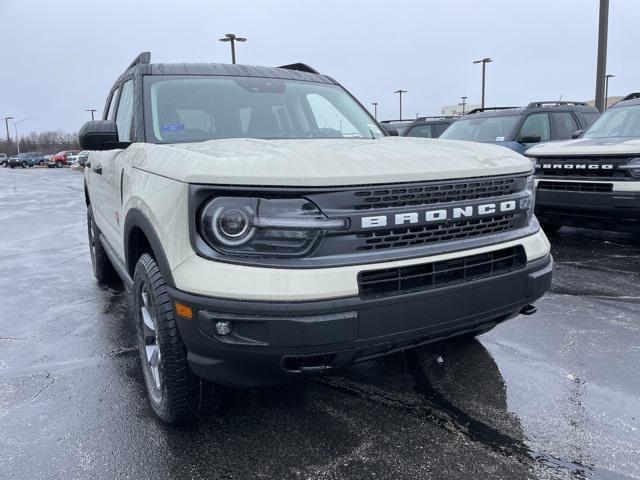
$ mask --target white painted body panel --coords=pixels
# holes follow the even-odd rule
[[[607,138],[597,139],[581,138],[572,140],[552,142],[548,142],[533,146],[525,152],[527,156],[535,157],[556,156],[568,157],[573,156],[596,155],[640,155],[640,138]]]
[[[499,146],[475,143],[404,137],[385,137],[374,140],[352,139],[261,140],[257,139],[230,139],[174,145],[135,144],[127,149],[130,164],[137,168],[183,182],[226,185],[301,186],[338,186],[421,181],[519,173],[531,171],[531,164],[523,156]]]

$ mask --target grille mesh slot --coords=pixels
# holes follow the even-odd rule
[[[512,194],[517,191],[517,181],[513,178],[498,178],[485,180],[458,182],[436,185],[410,186],[399,188],[388,188],[354,191],[355,200],[354,209],[359,210],[377,209],[426,205],[486,198],[494,198]]]
[[[555,181],[551,182],[545,181],[539,181],[537,188],[544,190],[558,191],[577,192],[612,192],[613,185],[609,183],[574,182],[561,182]]]
[[[357,247],[357,251],[365,251],[423,245],[428,243],[460,239],[503,232],[513,229],[514,215],[497,215],[480,219],[457,221],[443,224],[385,230],[357,234],[357,238],[364,239],[364,244]]]
[[[436,262],[393,268],[361,272],[358,277],[360,296],[366,298],[395,295],[434,289],[506,273],[523,268],[526,264],[526,255],[523,246],[515,246],[487,253]]]

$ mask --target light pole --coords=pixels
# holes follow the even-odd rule
[[[469,97],[465,96],[461,96],[462,101],[460,105],[462,106],[462,114],[464,117],[465,113],[466,99]]]
[[[485,86],[486,68],[486,64],[488,63],[492,63],[493,61],[491,58],[487,57],[480,60],[475,61],[472,63],[477,64],[482,63],[482,89],[481,104],[481,108],[484,108],[485,104]]]
[[[408,91],[400,89],[394,92],[395,93],[399,94],[399,120],[402,121],[402,96],[404,93],[408,93]]]
[[[14,126],[15,137],[17,152],[18,155],[20,153],[20,149],[18,135],[18,130],[17,128],[18,124],[19,124],[29,119],[27,118],[26,118],[19,121],[15,121],[11,122]]]
[[[374,107],[374,119],[377,120],[377,110],[378,102],[372,102],[372,104]]]
[[[5,122],[7,138],[7,143],[9,148],[10,154],[12,150],[11,147],[11,141],[9,131],[8,120],[10,120],[14,118],[15,117],[6,117],[4,118]]]
[[[231,44],[232,64],[236,64],[235,47],[235,42],[244,42],[248,39],[242,37],[238,37],[234,34],[233,33],[232,33],[225,34],[225,37],[220,38],[219,41],[224,42],[230,42]]]
[[[605,87],[604,104],[604,108],[606,109],[608,105],[608,87],[610,78],[615,78],[615,75],[611,74],[607,74],[606,76],[605,74]]]
[[[91,113],[91,120],[94,121],[94,114],[96,111],[96,109],[88,109],[84,110]]]
[[[595,102],[595,107],[601,112],[605,107],[605,80],[606,68],[607,46],[608,27],[609,5],[609,0],[600,0],[599,17],[598,42],[597,61],[597,68]]]

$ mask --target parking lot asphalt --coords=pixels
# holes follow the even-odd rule
[[[551,239],[556,265],[552,291],[538,302],[539,312],[532,317],[518,317],[471,342],[439,344],[357,365],[339,372],[281,387],[248,391],[220,391],[221,401],[212,402],[200,422],[171,428],[155,419],[146,399],[126,292],[122,288],[97,285],[92,275],[86,237],[82,174],[64,169],[0,169],[0,479],[90,478],[325,479],[532,479],[563,478],[640,479],[640,237],[566,228]]]

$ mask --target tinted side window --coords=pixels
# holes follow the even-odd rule
[[[573,133],[579,129],[576,121],[572,114],[568,112],[558,112],[552,114],[555,123],[556,131],[556,139],[562,140],[563,139],[570,139]]]
[[[406,136],[413,137],[432,138],[434,137],[434,133],[431,125],[419,125],[412,128],[407,132]]]
[[[585,122],[584,126],[583,124],[583,129],[586,129],[598,118],[599,114],[597,113],[593,113],[589,112],[587,113],[583,113],[583,118]]]
[[[434,134],[435,132],[434,138],[438,138],[449,126],[451,124],[445,123],[440,123],[435,125],[434,130]]]
[[[123,84],[118,106],[116,117],[116,122],[118,130],[119,141],[124,142],[131,141],[131,131],[133,111],[133,80],[129,80]]]
[[[104,118],[110,120],[114,120],[115,116],[115,106],[119,90],[119,88],[116,88],[113,92],[113,94],[110,100],[110,101],[107,112],[105,112]]]
[[[537,113],[529,115],[523,124],[520,130],[520,137],[525,136],[540,136],[541,141],[550,141],[550,126],[548,114],[544,113]]]

